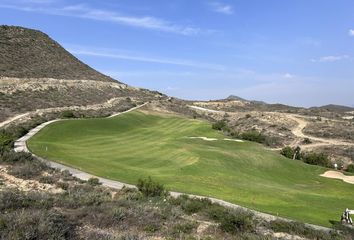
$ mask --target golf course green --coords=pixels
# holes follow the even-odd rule
[[[210,123],[200,120],[195,120],[173,115],[138,111],[133,111],[113,118],[69,120],[52,123],[43,129],[27,142],[29,149],[38,156],[86,171],[95,175],[128,183],[135,184],[139,178],[144,178],[150,176],[155,180],[162,183],[170,190],[207,196],[211,196],[257,210],[305,222],[326,226],[330,225],[330,220],[338,221],[340,216],[344,209],[354,207],[354,185],[318,176],[327,170],[321,167],[308,165],[299,161],[287,159],[275,152],[266,149],[261,145],[251,142],[240,142],[224,140],[224,135],[212,129]],[[214,142],[192,137],[205,137],[219,139]]]

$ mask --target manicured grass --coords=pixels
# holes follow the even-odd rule
[[[338,180],[328,179],[318,176],[327,169],[284,158],[275,152],[264,149],[261,145],[249,142],[241,143],[221,140],[225,137],[220,133],[212,130],[210,124],[204,121],[187,119],[170,115],[152,114],[140,112],[131,112],[111,119],[95,119],[71,120],[56,122],[43,129],[28,142],[29,148],[36,154],[45,158],[78,168],[96,175],[129,183],[135,184],[138,178],[150,176],[155,180],[165,184],[168,189],[183,192],[215,197],[261,211],[298,220],[305,222],[329,226],[329,220],[338,220],[345,207],[354,208],[354,186]],[[209,141],[188,138],[201,136],[221,139],[218,141]]]

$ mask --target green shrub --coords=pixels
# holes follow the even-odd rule
[[[284,147],[281,151],[280,154],[286,157],[287,158],[292,159],[294,155],[294,149],[289,146]]]
[[[244,132],[240,134],[240,137],[245,140],[261,143],[265,143],[266,141],[266,136],[265,136],[261,133],[257,131],[247,131],[249,132]]]
[[[100,183],[98,178],[91,177],[93,178],[89,178],[87,181],[87,185],[88,184],[92,186],[97,186],[102,184]]]
[[[354,165],[353,164],[349,164],[351,165],[348,165],[346,171],[349,172],[354,173]]]
[[[74,113],[72,111],[68,110],[67,111],[63,111],[61,114],[61,117],[64,118],[75,118],[76,117]]]
[[[230,210],[225,212],[220,220],[220,228],[225,231],[234,234],[240,232],[251,232],[255,230],[255,225],[252,213],[241,210]]]
[[[225,121],[223,119],[222,121],[218,121],[212,124],[212,129],[218,130],[221,131],[229,131],[229,129]]]
[[[319,153],[312,152],[304,154],[303,153],[303,157],[302,157],[304,162],[313,165],[317,165],[325,167],[331,167],[331,163],[330,160],[326,154],[322,153]]]
[[[293,159],[295,155],[295,159],[300,160],[302,155],[301,156],[301,151],[300,147],[292,148],[290,146],[286,146],[288,147],[284,147],[281,151],[280,154],[290,159]]]
[[[165,189],[163,185],[153,181],[152,180],[150,176],[148,179],[139,179],[137,185],[138,190],[145,196],[148,197],[152,197],[165,196],[167,195],[167,191]]]

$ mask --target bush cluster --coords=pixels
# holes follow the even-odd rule
[[[228,132],[230,130],[228,126],[227,125],[226,121],[222,120],[220,121],[218,121],[212,124],[212,129],[220,131],[223,131]]]
[[[150,178],[152,177],[148,177],[148,179],[139,179],[137,185],[138,190],[145,196],[148,197],[159,197],[166,196],[168,193],[165,189],[163,185],[159,183],[155,182]]]
[[[294,155],[296,160],[301,160],[306,163],[309,164],[313,165],[317,165],[325,167],[331,167],[331,162],[327,154],[321,153],[312,152],[306,153],[302,153],[300,147],[292,148],[290,146],[286,146],[288,147],[284,147],[281,151],[280,154],[290,159],[294,159]]]
[[[284,147],[281,151],[280,154],[290,159],[292,159],[301,160],[302,156],[301,152],[301,148],[299,147],[293,148],[289,146]]]
[[[305,225],[305,224],[293,221],[276,220],[269,222],[269,227],[275,232],[283,232],[307,238],[309,239],[328,240],[342,239],[339,235],[334,232],[331,232],[327,233],[323,231],[316,230]]]
[[[302,159],[304,162],[313,165],[317,165],[325,167],[331,167],[331,162],[328,156],[329,155],[327,155],[323,153],[319,153],[312,152],[304,154],[303,153]]]

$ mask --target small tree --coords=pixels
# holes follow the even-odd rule
[[[292,159],[294,155],[294,149],[289,146],[284,147],[281,151],[280,154],[286,157],[287,158]]]
[[[138,182],[137,187],[140,192],[145,196],[147,197],[151,197],[166,196],[168,193],[165,189],[163,185],[156,182],[152,181],[151,177],[148,177],[148,179],[139,179]]]
[[[349,172],[354,173],[354,165],[353,164],[349,164],[351,165],[348,165],[346,171]]]

